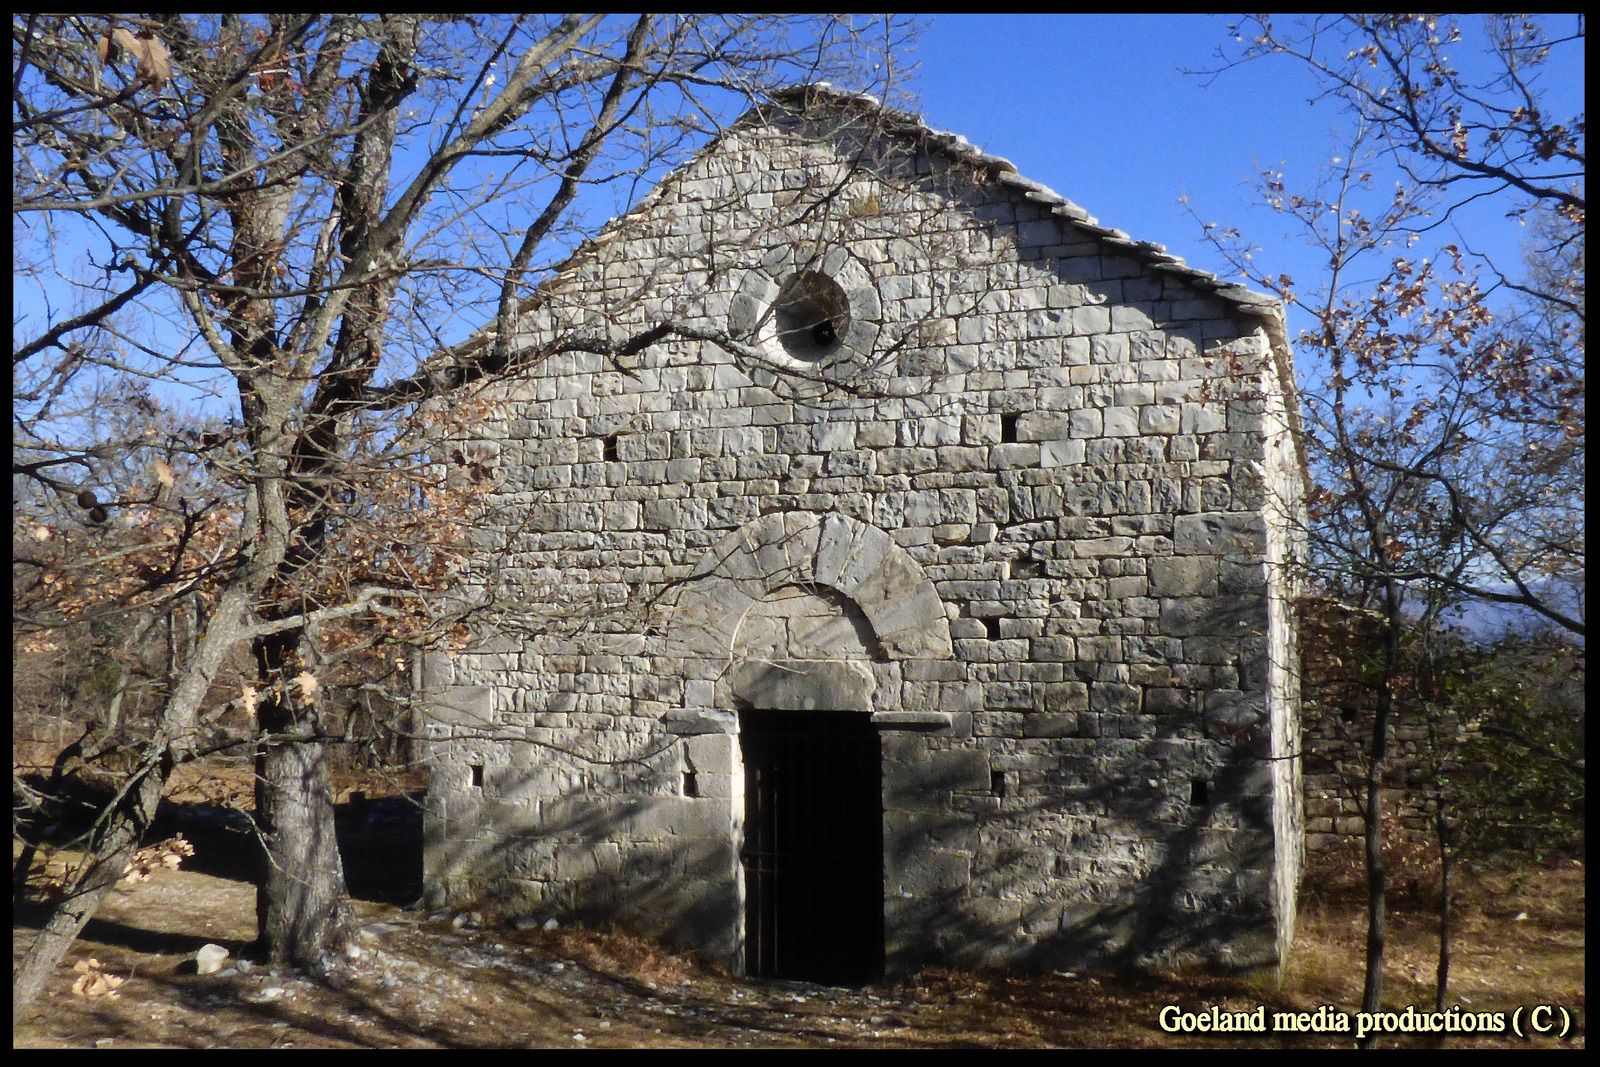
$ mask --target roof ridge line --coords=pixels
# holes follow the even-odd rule
[[[1188,264],[1183,258],[1169,254],[1164,245],[1136,239],[1125,231],[1102,225],[1086,209],[1042,183],[1023,176],[1009,159],[980,150],[961,134],[932,127],[921,116],[886,104],[873,94],[842,89],[823,80],[778,88],[768,94],[770,99],[781,102],[811,96],[876,110],[915,128],[929,143],[950,155],[996,169],[995,179],[1001,184],[1023,192],[1025,199],[1049,206],[1051,212],[1117,249],[1135,253],[1150,266],[1181,278],[1254,316],[1281,314],[1281,301],[1244,284]]]

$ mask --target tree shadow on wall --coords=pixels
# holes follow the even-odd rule
[[[954,779],[922,781],[927,801],[885,837],[885,874],[974,849],[980,836],[989,842],[978,854],[993,866],[941,884],[939,868],[907,899],[885,884],[892,968],[900,973],[930,962],[972,967],[1141,969],[1152,965],[1197,964],[1215,971],[1250,971],[1271,963],[1275,947],[1271,776],[1259,741],[1206,740],[1189,717],[1161,718],[1153,737],[1031,739],[1022,750],[1034,761],[1027,787],[995,803]],[[641,767],[631,793],[605,795],[569,788],[531,803],[485,798],[476,813],[459,816],[473,836],[445,837],[429,844],[454,904],[472,903],[489,913],[613,925],[724,964],[735,958],[738,923],[737,856],[726,799],[690,799],[666,791],[677,776]],[[534,776],[498,783],[510,794]],[[891,805],[887,820],[905,814]]]
[[[889,843],[888,866],[903,870],[928,848],[981,836],[994,867],[971,873],[984,884],[981,898],[973,895],[971,882],[889,903],[911,936],[897,963],[905,971],[930,962],[978,968],[1142,970],[1154,965],[1198,965],[1215,972],[1249,972],[1271,963],[1275,949],[1271,795],[1261,795],[1264,764],[1256,745],[1209,741],[1165,721],[1153,738],[1036,739],[1025,751],[1056,763],[1029,780],[1030,788],[997,801],[956,794],[954,808],[918,813],[916,831]],[[1157,753],[1163,776],[1152,778],[1152,751]]]
[[[448,827],[471,825],[471,836],[445,832],[429,842],[432,870],[454,907],[470,907],[499,918],[551,918],[626,929],[676,948],[700,951],[709,962],[728,962],[734,950],[735,846],[729,833],[728,799],[682,797],[655,785],[652,792],[593,793],[569,786],[558,795],[513,801],[484,797],[473,814],[457,821],[458,801],[453,799]],[[512,796],[537,778],[532,773],[516,778],[498,777],[497,793]],[[652,777],[645,772],[633,788]]]

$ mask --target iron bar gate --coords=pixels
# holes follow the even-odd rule
[[[746,810],[742,858],[745,880],[745,968],[750,976],[801,979],[830,984],[858,984],[880,977],[883,969],[883,887],[881,749],[878,733],[861,712],[749,710],[741,713],[741,741],[745,770]]]

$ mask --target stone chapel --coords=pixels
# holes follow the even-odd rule
[[[431,901],[501,914],[616,924],[764,976],[856,983],[926,965],[1278,967],[1290,940],[1302,851],[1297,656],[1291,586],[1307,474],[1282,309],[1275,299],[1223,281],[1097,220],[1001,160],[871,99],[816,85],[786,91],[744,117],[573,256],[522,310],[515,345],[543,356],[494,392],[493,414],[460,447],[494,472],[468,590],[485,604],[465,652],[428,655],[418,669],[433,769],[426,810],[425,879]]]

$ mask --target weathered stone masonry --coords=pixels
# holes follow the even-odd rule
[[[497,413],[466,445],[496,470],[479,583],[506,598],[468,653],[429,656],[422,677],[435,713],[426,874],[434,897],[504,912],[610,920],[739,963],[743,925],[740,853],[744,790],[737,708],[842,709],[870,717],[882,736],[885,956],[891,971],[926,963],[1053,965],[1148,962],[1276,965],[1288,943],[1301,850],[1296,652],[1286,584],[1304,467],[1290,423],[1296,403],[1278,306],[1110,230],[1000,161],[869,102],[814,88],[742,121],[575,258],[523,318],[521,344],[591,333],[620,341],[665,321],[681,328],[625,363],[581,352],[554,355],[497,394]]]

